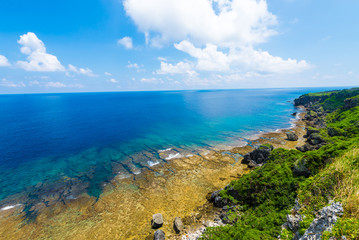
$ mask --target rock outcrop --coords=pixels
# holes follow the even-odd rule
[[[297,141],[298,140],[298,136],[294,133],[292,132],[288,132],[286,133],[287,137],[287,140],[290,141]]]
[[[325,207],[320,211],[320,215],[316,218],[313,221],[308,229],[307,229],[302,237],[300,237],[300,240],[305,240],[309,239],[313,240],[317,240],[321,239],[321,237],[324,231],[331,231],[331,230],[333,226],[337,221],[339,217],[343,215],[343,208],[341,203],[339,202],[332,202],[330,206],[326,207]]]
[[[252,168],[255,167],[260,166],[266,162],[267,161],[271,151],[273,150],[273,146],[269,145],[261,145],[256,149],[249,153],[245,154],[243,159],[241,163],[246,164],[248,164],[248,167]]]
[[[174,226],[173,226],[175,231],[177,234],[183,231],[184,227],[183,223],[180,217],[176,217],[174,221]]]
[[[154,240],[165,240],[165,233],[161,230],[157,230],[154,235]]]
[[[163,217],[161,213],[156,213],[158,214],[154,214],[152,217],[152,219],[151,224],[153,229],[157,229],[161,227],[162,227],[163,223]]]

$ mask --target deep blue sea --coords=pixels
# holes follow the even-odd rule
[[[196,149],[211,149],[219,145],[234,145],[246,140],[247,137],[260,131],[272,131],[277,129],[290,127],[291,115],[296,110],[291,102],[303,93],[327,89],[255,89],[251,90],[180,91],[100,93],[47,94],[0,95],[0,200],[16,193],[23,192],[40,183],[56,181],[67,178],[78,178],[88,183],[87,190],[91,195],[99,195],[103,184],[118,174],[125,177],[140,173],[143,168],[148,168],[157,163],[174,160],[179,157],[196,153]]]

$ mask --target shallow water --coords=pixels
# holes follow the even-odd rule
[[[105,183],[117,175],[121,177],[130,177],[161,162],[172,161],[179,157],[197,154],[196,149],[201,148],[212,149],[219,145],[240,145],[250,135],[259,131],[272,131],[276,129],[290,127],[291,113],[296,111],[291,101],[303,93],[328,89],[256,89],[252,90],[181,91],[153,92],[93,93],[60,94],[0,95],[0,201],[16,193],[35,192],[32,197],[48,194],[64,188],[64,185],[77,186],[65,197],[74,198],[82,191],[86,191],[91,195],[99,197]]]

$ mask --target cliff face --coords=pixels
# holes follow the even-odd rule
[[[263,164],[256,164],[254,170],[229,184],[224,190],[216,192],[217,200],[216,205],[221,207],[227,211],[227,215],[222,217],[230,224],[226,226],[207,230],[203,235],[204,239],[342,239],[359,239],[359,105],[359,88],[345,90],[301,95],[293,104],[306,107],[307,112],[304,119],[307,124],[306,139],[306,144],[296,150],[275,149],[270,151]],[[251,156],[250,160],[255,161],[256,152],[252,152],[244,160]],[[330,201],[335,199],[335,203]]]

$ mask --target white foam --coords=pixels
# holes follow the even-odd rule
[[[191,154],[187,154],[189,155],[186,155],[186,157],[193,157],[195,155]]]
[[[141,172],[142,171],[138,170],[134,172],[132,172],[136,175],[137,175],[141,173]]]
[[[164,150],[159,150],[159,152],[166,152],[172,150],[172,148],[168,148]]]
[[[148,162],[147,160],[147,164],[151,167],[159,164],[159,162],[153,162],[149,160]]]
[[[12,209],[18,206],[21,206],[21,204],[15,204],[17,205],[12,205],[1,208],[0,211],[4,211]]]
[[[168,154],[170,155],[166,158],[164,159],[169,160],[177,158],[181,158],[183,156],[179,153],[175,153],[177,154]]]

